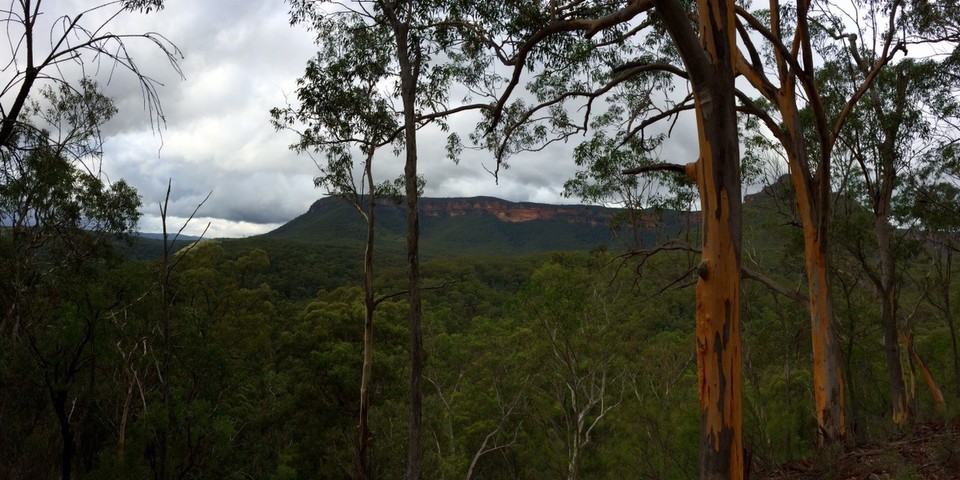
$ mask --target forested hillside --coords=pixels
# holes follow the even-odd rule
[[[363,318],[358,245],[269,236],[239,240],[206,240],[170,259],[178,263],[167,283],[167,307],[157,285],[164,261],[132,261],[108,256],[63,280],[91,289],[48,299],[69,307],[46,329],[32,330],[26,346],[10,338],[4,347],[5,386],[4,471],[12,478],[47,478],[57,470],[45,445],[57,445],[61,434],[47,400],[53,387],[68,392],[71,434],[77,439],[76,460],[93,478],[146,477],[160,457],[158,436],[168,434],[170,467],[207,478],[344,478],[353,468]],[[431,441],[423,466],[432,477],[519,478],[563,477],[574,466],[583,478],[696,478],[696,363],[693,351],[692,277],[698,261],[693,251],[649,255],[586,249],[524,256],[458,254],[425,262],[425,427]],[[755,472],[811,457],[815,451],[810,385],[810,328],[802,305],[757,282],[744,284],[745,438]],[[858,283],[860,270],[840,274],[845,357],[850,370],[851,416],[863,443],[902,438],[890,422],[873,292]],[[406,360],[404,296],[386,298],[378,307],[371,422],[374,439],[370,460],[382,477],[403,466]],[[788,286],[802,279],[802,231],[790,224],[789,190],[772,186],[747,201],[745,246],[751,253],[752,268]],[[953,405],[957,398],[948,328],[918,284],[902,293],[911,311],[911,341]],[[385,296],[404,291],[405,272],[397,251],[385,250],[375,289]],[[920,423],[952,417],[953,408],[936,409],[919,371],[913,370],[912,396]],[[918,242],[911,264],[919,276],[937,250]],[[911,467],[890,461],[876,470],[918,475]],[[696,242],[696,229],[685,232],[686,240]],[[168,372],[158,369],[169,354]]]
[[[50,20],[40,0],[15,0],[4,16],[11,59],[4,62],[0,138],[0,479],[536,479],[951,478],[960,470],[960,352],[957,325],[960,213],[960,9],[953,1],[751,2],[658,0],[535,2],[287,0],[290,28],[306,29],[317,48],[285,104],[269,110],[269,126],[296,139],[289,148],[317,165],[314,186],[326,193],[302,215],[268,233],[242,238],[181,237],[210,210],[230,221],[276,225],[272,213],[210,204],[212,194],[175,197],[172,178],[155,208],[162,234],[136,235],[147,208],[137,187],[106,172],[129,158],[103,147],[108,140],[143,140],[131,130],[139,121],[162,133],[168,116],[191,108],[162,109],[160,81],[141,70],[142,43],[180,77],[183,53],[160,33],[113,34],[115,22],[164,9],[164,0],[109,0]],[[484,197],[428,198],[432,179],[421,167],[445,154],[450,162],[481,158],[482,170],[499,182],[516,164],[546,156],[558,171],[525,173],[534,184],[576,168],[551,188],[586,205],[552,205]],[[147,121],[121,117],[112,95],[140,87]],[[201,153],[214,129],[191,123],[190,145]],[[252,162],[253,143],[229,163]]]

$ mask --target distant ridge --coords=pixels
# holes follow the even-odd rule
[[[516,223],[539,220],[557,220],[594,226],[607,223],[612,216],[620,210],[599,206],[573,205],[557,205],[528,202],[514,202],[486,196],[477,197],[421,198],[419,202],[421,215],[429,217],[455,217],[471,215],[492,215],[505,222]],[[315,202],[308,210],[308,214],[322,214],[349,204],[339,197],[325,197]],[[379,212],[406,212],[406,203],[396,204],[387,200],[379,200],[378,205]]]
[[[451,256],[467,254],[524,254],[557,250],[588,250],[600,247],[618,249],[626,244],[609,226],[622,210],[599,206],[542,204],[530,202],[513,202],[492,197],[471,197],[467,198],[420,198],[422,248],[425,256]],[[267,238],[282,238],[333,245],[358,245],[363,243],[365,228],[362,218],[350,203],[338,197],[325,197],[315,202],[307,212],[273,231],[261,236]],[[405,244],[405,205],[380,200],[377,209],[377,249],[400,251]],[[652,244],[655,239],[673,235],[693,219],[687,212],[666,211],[662,215],[644,214],[641,244]]]
[[[175,233],[168,233],[168,238],[172,241],[176,235],[176,237],[178,242],[185,241],[191,242],[196,241],[201,239],[201,237],[181,234],[177,236]],[[138,232],[133,235],[145,239],[158,240],[163,240],[163,233],[145,232]]]

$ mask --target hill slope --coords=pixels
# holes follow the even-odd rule
[[[456,256],[482,253],[486,254],[519,255],[556,250],[588,250],[602,246],[618,250],[625,245],[624,239],[610,228],[611,220],[617,217],[621,210],[595,206],[571,205],[552,205],[523,202],[512,202],[490,197],[466,198],[424,198],[420,200],[422,247],[426,256]],[[363,243],[365,226],[362,218],[350,203],[333,196],[316,201],[307,212],[277,229],[262,236],[266,238],[289,239],[331,245],[358,245]],[[383,201],[377,207],[377,247],[381,252],[401,251],[405,243],[406,207]],[[688,220],[697,218],[684,212],[667,211],[662,215],[646,213],[643,219],[644,227],[640,235],[641,244],[648,245],[658,239],[672,236],[684,228]]]

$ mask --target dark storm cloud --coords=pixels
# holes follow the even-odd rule
[[[158,90],[167,123],[160,129],[152,128],[137,81],[125,72],[114,72],[106,89],[121,111],[105,131],[108,135],[104,167],[114,179],[123,177],[139,190],[144,200],[144,230],[157,225],[156,204],[163,199],[168,179],[173,179],[171,215],[185,219],[209,191],[214,192],[198,214],[214,222],[213,231],[223,236],[248,235],[266,231],[303,213],[320,194],[311,183],[317,168],[308,157],[295,155],[286,148],[294,139],[290,132],[275,132],[269,123],[269,108],[284,105],[314,48],[312,36],[301,27],[290,27],[285,3],[239,0],[167,0],[165,10],[147,15],[125,15],[112,25],[117,33],[158,31],[179,47],[185,57],[180,63],[185,79],[181,80],[157,49],[142,41],[129,44],[143,71],[164,84]],[[427,180],[426,195],[443,197],[489,195],[516,201],[567,203],[578,201],[561,197],[564,182],[576,173],[571,151],[580,138],[510,159],[510,169],[501,169],[498,182],[488,171],[497,167],[489,153],[465,150],[458,165],[445,157],[446,133],[428,127],[419,133],[419,170]],[[685,163],[696,159],[696,136],[692,121],[683,120],[673,131],[677,138],[662,149],[667,162]],[[395,178],[403,172],[403,161],[386,150],[377,159],[376,176],[380,179]],[[466,139],[477,118],[465,115],[450,120],[451,129]]]

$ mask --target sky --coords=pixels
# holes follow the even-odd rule
[[[168,181],[172,182],[167,229],[178,230],[209,193],[209,197],[183,232],[198,235],[209,223],[208,237],[242,237],[265,233],[305,212],[323,193],[312,185],[317,168],[312,159],[287,149],[296,138],[292,132],[275,130],[270,124],[269,109],[285,105],[294,94],[296,81],[316,49],[313,36],[304,27],[289,25],[288,5],[280,0],[166,0],[164,10],[147,14],[123,13],[108,24],[113,33],[159,32],[180,50],[182,79],[158,48],[146,41],[133,39],[126,44],[142,72],[163,84],[157,89],[165,120],[159,127],[152,122],[137,82],[129,72],[101,67],[97,77],[120,111],[105,128],[103,168],[112,180],[123,178],[140,192],[143,203],[140,231],[160,232],[159,205],[165,197]],[[419,170],[426,179],[425,197],[495,196],[509,200],[549,203],[577,203],[577,199],[562,197],[563,183],[577,172],[572,157],[573,144],[561,144],[513,159],[497,180],[486,170],[495,167],[490,153],[466,150],[456,164],[445,157],[445,134],[433,129],[420,131]],[[98,0],[47,0],[44,9],[48,23],[59,15],[75,13],[102,3]],[[380,178],[394,178],[402,174],[403,161],[388,154],[376,161]],[[695,140],[671,146],[676,164],[695,160]],[[477,119],[462,115],[451,120],[451,127],[465,138]],[[88,28],[98,26],[106,11],[96,11],[82,19]]]

